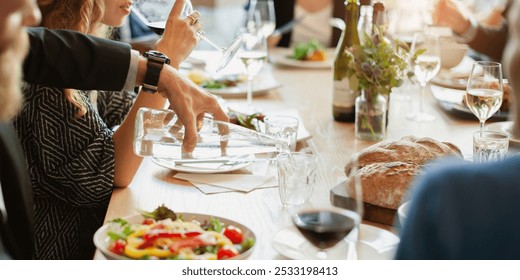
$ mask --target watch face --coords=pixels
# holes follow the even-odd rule
[[[144,56],[152,60],[152,61],[156,61],[162,63],[170,64],[170,59],[165,55],[157,51],[149,51],[145,53]]]

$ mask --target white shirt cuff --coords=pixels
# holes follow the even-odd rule
[[[132,49],[130,54],[131,58],[128,72],[126,81],[122,90],[125,91],[133,91],[136,85],[136,80],[138,67],[139,55],[140,55],[138,51]]]
[[[467,29],[464,33],[459,36],[465,43],[471,42],[476,36],[478,29],[478,23],[476,19],[472,17],[469,18],[470,23],[469,27]]]

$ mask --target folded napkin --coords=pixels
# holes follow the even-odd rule
[[[235,191],[248,193],[255,189],[275,187],[279,185],[276,176],[266,175],[236,174],[202,174],[176,173],[173,178],[185,180],[190,182],[202,192],[206,194],[220,193],[225,192]]]

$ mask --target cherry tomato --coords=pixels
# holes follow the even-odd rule
[[[109,250],[116,254],[121,255],[123,255],[126,244],[126,241],[121,239],[118,239],[114,244],[114,246]]]
[[[227,226],[224,231],[223,234],[234,244],[238,244],[242,243],[243,239],[243,235],[240,229],[236,227],[232,226]]]
[[[150,218],[146,218],[142,223],[144,225],[150,225],[154,223],[155,222],[154,219]]]
[[[237,255],[238,254],[231,250],[230,249],[220,248],[217,253],[217,257],[219,260],[224,259],[228,259],[233,257]]]

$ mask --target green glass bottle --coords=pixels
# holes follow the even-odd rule
[[[346,8],[346,27],[342,34],[338,45],[336,49],[336,55],[334,63],[333,76],[333,116],[336,121],[347,122],[355,122],[355,100],[358,94],[358,92],[351,89],[347,74],[348,70],[348,57],[345,52],[345,49],[355,45],[359,45],[360,42],[357,28],[357,24],[359,16],[359,4],[358,0],[345,0]]]

